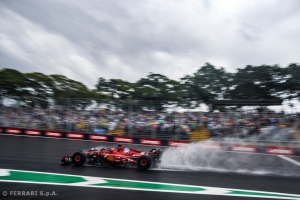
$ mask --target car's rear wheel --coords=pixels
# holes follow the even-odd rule
[[[86,161],[86,155],[84,153],[80,152],[75,152],[72,157],[72,163],[77,166],[79,166],[83,165]]]
[[[145,155],[140,156],[137,160],[137,165],[138,169],[145,170],[149,169],[151,166],[152,162],[151,158]]]

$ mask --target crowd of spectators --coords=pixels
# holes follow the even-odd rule
[[[209,128],[211,137],[215,138],[250,137],[265,137],[276,134],[280,128],[291,129],[298,121],[298,114],[288,114],[269,112],[260,113],[254,112],[240,113],[236,112],[226,113],[186,112],[182,113],[172,112],[137,111],[133,112],[124,111],[96,110],[83,111],[73,110],[60,110],[42,109],[26,107],[12,108],[14,107],[2,107],[0,110],[0,126],[9,127],[13,127],[67,131],[96,133],[103,134],[112,132],[117,129],[121,129],[124,135],[147,137],[169,138],[180,139],[188,139],[195,129]],[[292,137],[291,134],[285,137]]]

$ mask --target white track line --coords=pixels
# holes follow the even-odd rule
[[[300,163],[294,160],[283,155],[279,155],[277,156],[292,163],[296,165],[300,166]]]

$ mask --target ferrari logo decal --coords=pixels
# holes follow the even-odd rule
[[[113,162],[114,161],[114,157],[109,155],[106,157],[107,160]]]

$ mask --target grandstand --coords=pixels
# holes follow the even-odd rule
[[[216,140],[225,140],[242,139],[248,141],[278,141],[285,142],[296,141],[300,138],[297,130],[299,129],[299,119],[297,114],[291,114],[277,113],[268,111],[260,112],[190,112],[192,111],[178,112],[169,106],[167,110],[160,110],[150,109],[155,103],[136,102],[124,105],[119,102],[101,102],[101,104],[91,103],[87,100],[73,99],[60,99],[48,103],[46,107],[41,106],[39,102],[43,100],[35,99],[35,106],[33,107],[15,103],[16,104],[3,105],[0,111],[0,126],[5,127],[9,127],[28,128],[46,130],[55,130],[69,132],[77,132],[101,134],[120,135],[135,137],[169,139],[192,140],[194,141],[211,139]],[[212,102],[216,105],[225,105],[221,102]],[[231,105],[235,102],[225,102]],[[53,102],[57,102],[56,106]],[[91,106],[93,104],[98,106]]]

